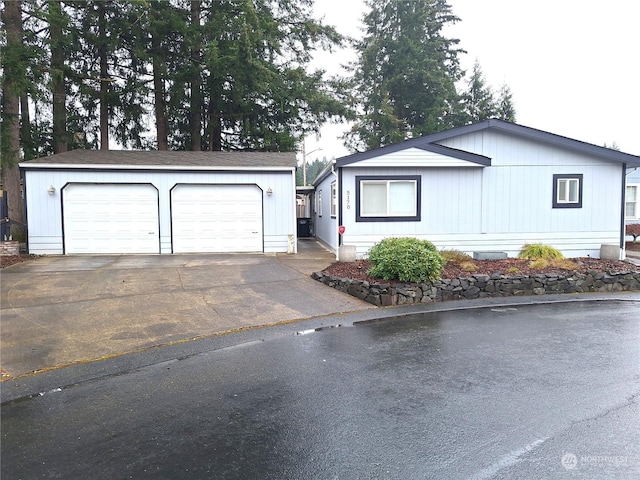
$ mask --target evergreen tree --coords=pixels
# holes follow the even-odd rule
[[[306,72],[312,51],[317,48],[329,48],[342,42],[342,38],[334,29],[313,19],[310,12],[311,0],[115,0],[22,0],[27,7],[21,14],[25,29],[22,48],[37,53],[27,66],[30,87],[18,98],[33,115],[23,127],[23,150],[39,155],[75,148],[107,148],[110,138],[126,148],[295,150],[302,132],[316,132],[324,121],[349,116],[343,82],[325,78],[324,71]],[[25,77],[8,64],[3,73],[12,78]],[[39,138],[36,150],[29,138]],[[22,46],[6,45],[17,52]]]
[[[317,158],[311,163],[308,162],[306,166],[306,185],[311,185],[321,171],[329,164],[329,160],[325,157],[321,159]],[[301,166],[296,169],[296,185],[301,186],[305,185],[303,175],[303,169]]]
[[[474,64],[472,73],[467,85],[467,89],[463,94],[464,114],[466,118],[466,123],[474,123],[494,118],[498,115],[498,105],[495,100],[491,87],[487,84],[477,59]]]
[[[354,43],[359,60],[352,66],[355,97],[360,110],[360,119],[346,137],[346,146],[355,151],[376,148],[405,139],[435,132],[454,126],[458,120],[458,96],[454,85],[462,76],[457,55],[462,51],[456,47],[460,40],[444,37],[443,28],[460,20],[452,12],[446,0],[369,0],[365,3],[371,10],[364,16],[365,34],[362,40]]]
[[[498,102],[498,108],[497,117],[502,120],[514,123],[516,122],[516,112],[512,97],[512,94],[510,89],[507,84],[503,84],[500,90]]]

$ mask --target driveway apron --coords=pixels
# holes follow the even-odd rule
[[[372,308],[369,304],[335,290],[311,279],[310,273],[321,270],[334,261],[333,255],[313,240],[300,240],[298,254],[221,254],[86,256],[45,256],[4,269],[1,274],[1,338],[3,379],[45,369],[103,358],[166,344],[219,334],[236,330]]]

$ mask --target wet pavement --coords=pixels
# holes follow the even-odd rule
[[[323,270],[335,260],[335,256],[313,239],[298,241],[298,254],[224,254],[43,256],[2,270],[0,286],[1,369],[3,377],[15,377],[170,344],[235,331],[345,312],[373,309],[373,305],[319,283],[310,277],[311,272]]]
[[[636,479],[640,474],[639,383],[640,301],[612,301],[490,306],[485,308],[425,313],[398,318],[270,337],[233,343],[231,334],[225,347],[56,388],[2,404],[2,478],[269,479],[378,479],[599,478]]]

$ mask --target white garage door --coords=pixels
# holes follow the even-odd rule
[[[173,253],[263,252],[263,240],[262,191],[255,185],[189,185],[184,184],[173,187],[171,194]]]
[[[63,217],[65,254],[82,253],[159,253],[160,249],[159,235],[158,192],[154,186],[146,184],[69,184],[63,190]]]

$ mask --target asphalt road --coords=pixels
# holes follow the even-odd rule
[[[2,478],[181,479],[389,479],[638,478],[640,474],[639,381],[640,303],[630,300],[504,307],[429,313],[401,318],[307,332],[236,345],[77,384],[4,403],[2,407]]]

